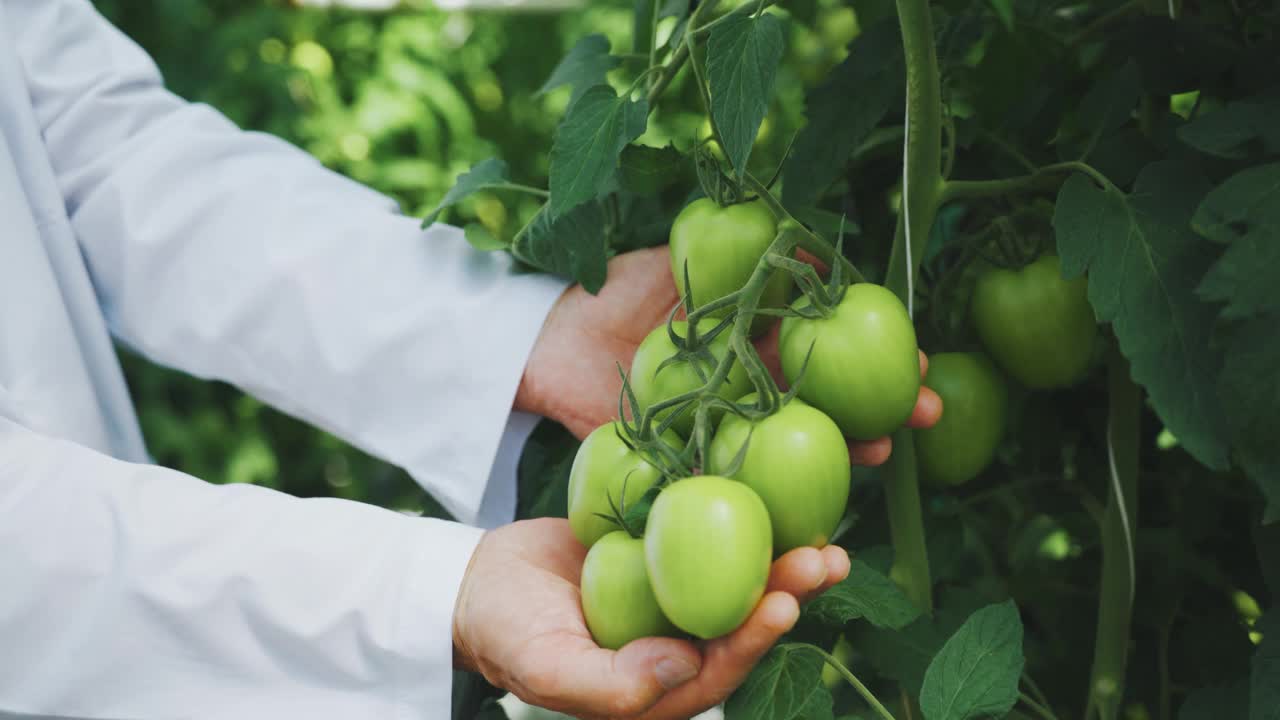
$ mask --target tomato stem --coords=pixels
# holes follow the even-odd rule
[[[897,294],[911,313],[913,309],[914,288],[944,182],[942,176],[942,114],[940,82],[934,36],[928,0],[896,0],[907,70],[902,203],[884,285]],[[890,575],[925,613],[932,613],[932,587],[912,435],[905,427],[894,433],[886,495],[895,558]]]
[[[1123,693],[1136,578],[1133,541],[1138,513],[1138,468],[1140,419],[1142,404],[1141,390],[1131,379],[1127,360],[1113,347],[1108,365],[1109,407],[1107,424],[1108,500],[1102,522],[1102,565],[1093,667],[1091,672],[1085,716],[1113,720],[1118,716]]]
[[[750,189],[758,194],[760,198],[770,209],[779,223],[790,219],[798,228],[798,247],[813,255],[830,266],[834,266],[834,262],[838,258],[844,272],[852,283],[865,282],[865,278],[853,263],[842,255],[837,253],[833,244],[810,230],[794,217],[770,191],[767,187],[751,174],[746,173],[743,181]]]
[[[1070,173],[1079,172],[1088,176],[1105,190],[1119,192],[1105,175],[1086,163],[1077,161],[1067,161],[1044,166],[1027,175],[990,180],[956,180],[948,181],[942,186],[938,201],[939,206],[955,200],[994,197],[1023,192],[1030,192],[1056,188]]]
[[[809,650],[821,656],[825,663],[837,670],[845,679],[863,698],[883,720],[896,720],[892,714],[856,676],[842,663],[835,657],[818,646],[807,643],[791,643],[783,646],[792,648]]]

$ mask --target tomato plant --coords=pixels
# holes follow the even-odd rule
[[[840,302],[824,318],[788,317],[783,320],[780,338],[780,352],[783,371],[790,382],[799,381],[802,368],[805,374],[799,388],[799,396],[831,416],[847,436],[860,439],[870,439],[886,435],[902,426],[912,412],[920,385],[920,369],[914,328],[905,307],[893,293],[878,285],[861,283],[849,288]]]
[[[847,447],[840,430],[830,418],[802,401],[795,399],[756,423],[736,415],[728,415],[721,421],[710,446],[708,469],[744,483],[759,495],[768,510],[773,530],[774,553],[779,554],[800,546],[824,547],[828,542],[845,512],[849,492],[850,470]],[[757,399],[754,394],[741,398],[740,403],[751,404]],[[736,472],[728,472],[739,458],[739,453],[743,453]]]
[[[533,161],[482,160],[464,174],[427,221],[491,196],[531,210],[505,235],[470,234],[478,247],[504,249],[523,265],[571,278],[591,292],[627,279],[608,276],[611,256],[670,240],[677,291],[687,268],[693,287],[682,308],[700,341],[679,320],[658,328],[641,346],[620,398],[625,433],[649,444],[678,411],[668,462],[740,478],[659,479],[630,509],[643,541],[656,599],[674,624],[705,638],[733,629],[750,608],[772,554],[825,533],[852,553],[850,578],[805,606],[801,624],[766,656],[724,707],[729,720],[860,717],[962,720],[979,717],[1198,720],[1220,715],[1260,720],[1279,705],[1280,455],[1269,429],[1280,401],[1280,309],[1272,289],[1280,269],[1280,140],[1274,120],[1280,113],[1280,17],[1266,2],[962,2],[958,0],[699,2],[640,1],[612,28],[586,26],[547,82],[559,123]],[[852,471],[847,503],[838,488],[834,435],[803,451],[790,429],[804,406],[829,417],[845,436],[893,444],[885,467]],[[522,513],[560,513],[573,441],[553,442],[554,427],[534,436],[522,472]],[[944,399],[943,421],[930,431],[906,428],[920,384],[917,349],[983,351],[1000,373],[970,351],[935,355],[927,384]],[[752,510],[749,524],[721,523],[709,509],[731,486]],[[779,316],[778,351],[785,388],[769,373],[773,336],[752,337]],[[843,635],[854,653],[831,653]]]
[[[737,628],[747,617],[763,595],[772,557],[772,547],[769,515],[760,497],[745,484],[706,474],[677,481],[659,494],[650,513],[644,541],[645,558],[653,591],[663,612],[677,627],[703,639],[717,638]]]
[[[1006,419],[1007,392],[1003,380],[988,358],[978,353],[941,353],[931,357],[925,384],[939,394],[945,408],[943,417],[934,427],[919,431],[914,438],[922,473],[928,479],[948,485],[959,485],[972,479],[991,462],[1005,429]]]
[[[1098,326],[1087,296],[1085,278],[1063,279],[1060,259],[1053,255],[1044,255],[1019,270],[994,268],[982,274],[975,284],[971,306],[973,322],[987,350],[1011,376],[1030,388],[1045,389],[1067,386],[1082,379],[1092,359]]]
[[[585,619],[594,639],[602,648],[617,649],[636,639],[677,634],[677,630],[664,615],[655,598],[645,563],[644,541],[619,530],[604,535],[591,548],[584,563],[581,579],[582,604]]]

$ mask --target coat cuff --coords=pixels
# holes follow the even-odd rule
[[[403,664],[396,682],[400,698],[397,720],[434,720],[448,716],[451,706],[453,659],[452,631],[454,610],[464,575],[484,531],[473,527],[435,519],[422,519],[409,540],[416,549],[406,570],[405,588],[397,625],[405,645],[404,655],[418,661]]]

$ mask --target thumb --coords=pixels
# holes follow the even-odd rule
[[[701,654],[690,642],[667,638],[644,638],[632,642],[615,652],[594,646],[584,647],[578,652],[566,652],[554,666],[556,675],[569,681],[564,684],[557,683],[564,694],[558,699],[569,709],[583,715],[611,717],[628,717],[640,714],[658,702],[669,691],[693,679],[699,672],[702,662]]]

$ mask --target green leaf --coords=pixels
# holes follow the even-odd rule
[[[988,0],[993,9],[1001,21],[1007,31],[1012,32],[1014,28],[1014,11],[1013,0]]]
[[[1018,699],[1018,686],[1024,664],[1022,648],[1023,628],[1017,609],[1012,600],[1001,604],[989,606],[974,613],[946,643],[926,671],[920,697],[920,706],[926,720],[960,720],[988,716],[1000,717],[1009,711]]]
[[[726,146],[723,150],[739,177],[743,176],[759,128],[766,114],[773,91],[775,76],[784,51],[782,21],[773,15],[766,13],[756,17],[743,14],[725,16],[712,30],[708,41],[706,63],[712,118]]]
[[[1137,65],[1131,61],[1116,71],[1103,74],[1101,79],[1084,95],[1079,104],[1078,121],[1082,130],[1094,141],[1116,130],[1130,118],[1140,99],[1142,89]],[[1092,150],[1092,142],[1087,149]]]
[[[633,47],[632,52],[638,55],[648,55],[652,44],[655,21],[655,14],[658,10],[657,4],[659,0],[634,0],[633,19]]]
[[[573,461],[580,443],[566,428],[552,421],[542,420],[535,428],[526,442],[517,467],[517,519],[544,517],[567,517],[567,491],[569,475]]]
[[[902,91],[904,66],[897,22],[890,20],[878,23],[865,31],[852,43],[849,56],[828,75],[824,82],[807,95],[805,113],[809,121],[798,135],[784,166],[782,187],[784,203],[790,207],[802,207],[816,204],[825,190],[843,175],[850,156],[897,103]]]
[[[1268,154],[1280,153],[1280,125],[1275,120],[1280,114],[1280,97],[1252,99],[1231,103],[1220,109],[1199,117],[1177,129],[1177,136],[1184,144],[1210,155],[1232,159],[1242,159]]]
[[[590,89],[572,104],[557,130],[550,153],[550,192],[549,215],[556,217],[601,194],[618,165],[620,153],[627,144],[644,132],[649,107],[645,100],[634,101],[618,96],[611,87],[600,85]]]
[[[853,557],[848,577],[812,601],[805,609],[805,615],[826,625],[841,626],[856,618],[863,618],[880,628],[901,629],[918,618],[921,612],[890,579],[860,560]]]
[[[725,705],[725,720],[829,720],[832,716],[832,698],[821,682],[821,670],[825,661],[811,648],[804,645],[784,645],[777,645],[769,651]]]
[[[1275,409],[1280,406],[1280,347],[1280,312],[1259,316],[1243,322],[1226,322],[1219,327],[1216,336],[1217,346],[1213,349],[1224,357],[1223,366],[1217,388],[1223,406],[1232,408],[1225,421],[1237,462],[1260,488],[1269,503],[1264,522],[1280,521],[1280,453],[1276,452],[1274,425]]]
[[[507,164],[499,159],[490,158],[473,165],[469,171],[459,176],[454,185],[445,195],[435,209],[424,218],[422,226],[426,227],[436,222],[442,211],[460,202],[476,192],[509,182]]]
[[[1249,690],[1247,682],[1240,682],[1231,685],[1200,688],[1188,694],[1178,710],[1177,720],[1247,720],[1249,704]]]
[[[607,253],[605,228],[606,218],[598,203],[593,201],[581,205],[553,221],[545,205],[525,229],[516,237],[513,254],[522,261],[544,271],[560,275],[579,282],[589,292],[594,294],[604,285],[607,269]]]
[[[1204,236],[1230,246],[1209,271],[1197,290],[1204,299],[1227,302],[1222,317],[1237,318],[1280,309],[1280,293],[1275,292],[1280,279],[1280,162],[1247,169],[1233,176],[1211,192],[1200,205],[1192,220],[1193,227]]]
[[[571,105],[589,89],[606,83],[607,73],[621,63],[620,59],[610,54],[610,43],[604,35],[592,34],[581,38],[555,68],[537,94],[542,94],[564,85],[572,85]]]
[[[478,223],[468,223],[464,228],[464,236],[468,243],[478,250],[487,252],[508,249],[508,243],[496,237],[484,226]]]
[[[1249,720],[1280,720],[1280,609],[1273,609],[1257,622],[1254,628],[1264,636],[1252,659]]]
[[[671,144],[661,148],[632,144],[626,146],[622,151],[619,162],[619,184],[624,190],[643,195],[654,195],[679,180],[688,167],[687,158]]]
[[[949,634],[937,623],[926,616],[900,630],[893,630],[862,626],[851,632],[853,643],[868,659],[880,674],[900,683],[911,696],[918,695],[927,669],[932,659],[943,645]]]
[[[1147,389],[1153,407],[1182,445],[1203,464],[1217,470],[1227,466],[1227,446],[1221,434],[1224,418],[1215,383],[1222,360],[1209,343],[1214,317],[1213,308],[1200,301],[1193,290],[1212,259],[1211,248],[1190,229],[1190,216],[1207,190],[1207,181],[1195,166],[1177,159],[1150,164],[1141,173],[1130,196],[1103,191],[1082,175],[1073,176],[1061,187],[1053,220],[1064,273],[1071,278],[1088,270],[1089,298],[1100,321],[1111,322],[1123,354],[1130,360],[1132,377]]]

